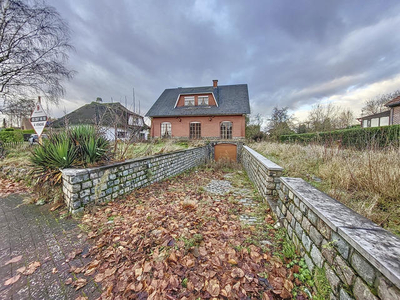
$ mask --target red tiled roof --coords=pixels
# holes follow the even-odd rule
[[[391,107],[400,105],[400,96],[398,96],[396,97],[385,104],[385,106]]]

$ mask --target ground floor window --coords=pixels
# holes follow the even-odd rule
[[[192,139],[197,139],[201,138],[201,123],[199,122],[192,122],[190,123],[189,138]]]
[[[220,129],[220,133],[221,139],[232,139],[232,122],[228,121],[225,121],[221,123]]]
[[[161,123],[161,137],[170,137],[172,136],[171,131],[171,123],[169,122],[165,122]]]
[[[127,134],[125,131],[118,131],[117,134],[117,138],[126,138]]]

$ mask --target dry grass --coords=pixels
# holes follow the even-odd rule
[[[251,147],[285,168],[287,175],[294,177],[301,177],[331,196],[361,214],[394,233],[400,235],[400,148],[392,148],[381,150],[375,149],[360,151],[336,148],[330,148],[318,145],[312,145],[304,146],[296,144],[263,143],[251,143]],[[320,183],[318,178],[323,179]]]
[[[158,154],[171,152],[201,146],[193,143],[194,142],[182,142],[170,140],[166,140],[164,141],[156,141],[144,143],[133,143],[128,145],[123,143],[118,143],[118,149],[116,155],[116,159],[130,159],[149,156]]]

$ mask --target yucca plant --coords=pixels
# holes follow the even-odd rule
[[[31,160],[37,167],[37,172],[45,181],[49,180],[53,183],[59,183],[61,180],[61,173],[60,169],[71,167],[77,158],[77,150],[72,141],[66,133],[58,133],[50,136],[48,140],[45,140],[43,144],[34,148],[32,155]]]
[[[86,166],[100,161],[106,160],[109,158],[108,155],[110,151],[110,144],[100,133],[94,126],[88,125],[83,125],[72,128],[69,133],[75,144],[77,148],[79,155],[79,159],[82,164]]]

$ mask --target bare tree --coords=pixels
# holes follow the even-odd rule
[[[67,52],[73,48],[69,43],[70,35],[68,26],[61,18],[57,11],[52,7],[45,5],[42,1],[34,0],[0,0],[0,96],[18,96],[41,92],[51,100],[57,102],[59,96],[63,94],[64,90],[61,84],[62,79],[72,77],[73,72],[66,67],[68,57]]]
[[[9,126],[16,126],[18,127],[22,125],[22,120],[23,118],[27,118],[31,115],[35,105],[35,101],[31,99],[20,98],[22,99],[12,100],[7,100],[4,104],[3,108],[1,110],[2,113],[8,117],[8,121]]]
[[[389,108],[385,106],[385,104],[394,98],[398,96],[400,96],[400,90],[397,90],[391,93],[379,95],[373,98],[366,100],[362,109],[362,116],[366,116],[378,113],[389,110]]]
[[[288,111],[288,107],[278,108],[279,107],[274,107],[271,115],[269,119],[268,118],[268,123],[267,127],[269,133],[272,138],[275,138],[281,135],[289,134],[295,132],[291,129],[293,126],[293,122],[294,118],[292,114],[291,116]]]
[[[326,104],[327,105],[321,104],[314,105],[308,115],[306,122],[309,126],[309,130],[313,132],[319,132],[330,131],[332,130],[346,128],[354,123],[355,120],[353,112],[349,109],[343,109],[330,103]]]

